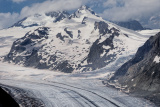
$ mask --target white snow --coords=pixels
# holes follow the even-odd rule
[[[160,29],[155,29],[151,30],[146,30],[136,31],[142,35],[147,37],[147,36],[151,37],[149,36],[153,36],[159,32],[160,32]]]
[[[10,86],[13,86],[27,91],[32,93],[34,97],[35,97],[43,101],[47,107],[61,107],[65,106],[74,107],[85,107],[92,106],[96,105],[100,107],[114,107],[117,105],[121,107],[129,107],[127,106],[134,107],[144,107],[148,106],[150,107],[154,107],[154,104],[144,99],[140,98],[132,97],[119,91],[112,88],[106,87],[106,86],[102,84],[102,80],[108,75],[110,75],[109,71],[108,74],[105,69],[101,69],[97,71],[88,72],[84,73],[66,74],[54,71],[55,72],[52,72],[48,70],[39,70],[31,68],[27,68],[0,62],[0,83],[3,87],[3,84]]]
[[[28,28],[14,27],[12,28],[11,28],[0,30],[0,56],[4,56],[4,55],[8,54],[8,53],[10,50],[12,45],[15,40],[24,36],[25,36],[25,34],[31,30],[35,30],[37,27]]]
[[[154,60],[153,61],[153,62],[160,63],[160,57],[159,56],[155,56]]]
[[[49,23],[53,23],[53,22],[55,19],[55,17],[46,16],[45,14],[37,14],[29,17],[24,21],[23,21],[22,25],[25,26],[29,26],[35,24],[40,25],[38,26],[43,26],[48,24]]]
[[[24,26],[27,26],[31,24],[38,23],[39,23],[39,26],[35,27],[21,28],[17,27],[4,30],[0,31],[0,37],[13,36],[14,39],[10,38],[9,40],[8,38],[6,43],[2,42],[0,43],[2,47],[2,49],[0,46],[0,52],[1,50],[0,56],[4,56],[4,55],[8,54],[9,51],[11,47],[13,41],[17,40],[16,39],[24,36],[26,32],[30,31],[30,33],[28,34],[34,33],[38,36],[38,32],[33,30],[38,27],[43,26],[49,27],[49,32],[48,39],[43,41],[42,43],[38,43],[35,47],[39,47],[45,44],[45,46],[38,53],[38,55],[42,55],[41,63],[52,64],[53,62],[49,62],[49,56],[53,55],[57,56],[56,61],[58,63],[67,60],[72,67],[76,69],[76,65],[80,64],[84,66],[88,65],[87,61],[83,61],[87,56],[93,43],[98,39],[99,39],[99,43],[101,43],[107,39],[111,34],[107,34],[100,37],[99,30],[95,28],[95,22],[103,21],[107,23],[109,27],[109,29],[115,28],[121,31],[119,36],[114,38],[113,43],[115,49],[111,50],[107,54],[105,50],[110,49],[110,46],[103,46],[104,50],[102,54],[101,53],[101,57],[110,55],[115,54],[117,55],[111,59],[115,59],[115,61],[110,65],[115,65],[113,63],[117,64],[119,61],[121,65],[124,61],[123,59],[125,56],[127,60],[130,56],[135,54],[137,50],[149,37],[143,36],[140,34],[130,30],[123,28],[104,20],[100,17],[98,17],[90,13],[91,10],[87,10],[86,7],[81,7],[83,8],[75,13],[77,16],[70,19],[65,19],[59,22],[55,23],[52,21],[55,19],[49,16],[45,16],[45,14],[41,14],[29,17],[23,22]],[[30,46],[26,46],[27,50],[20,54],[16,54],[15,56],[19,55],[23,56],[30,55],[25,53],[33,49],[31,48],[27,48]],[[61,33],[62,36],[66,36],[63,41],[56,37],[57,33]],[[73,35],[72,39],[64,30],[66,27],[67,31],[71,31]],[[84,17],[88,17],[84,20],[86,24],[81,24]],[[81,71],[81,69],[73,71],[76,72]],[[111,61],[108,60],[107,59],[106,63]],[[77,33],[79,29],[80,33]],[[106,66],[110,67],[112,66],[108,65]],[[42,22],[46,24],[41,24]],[[116,67],[112,67],[114,68],[118,67],[117,65]],[[23,64],[22,62],[19,63]],[[16,32],[19,31],[18,33]]]
[[[103,44],[103,48],[106,49],[106,50],[112,48],[109,46],[104,46]]]
[[[38,55],[43,55],[41,63],[47,62],[48,66],[49,65],[48,61],[49,59],[48,55],[56,55],[57,57],[56,62],[60,62],[64,60],[68,60],[70,64],[74,66],[84,60],[88,54],[92,44],[100,37],[99,31],[94,29],[94,22],[104,21],[104,22],[108,23],[110,29],[114,27],[120,30],[120,35],[114,38],[113,46],[118,47],[108,53],[108,55],[117,54],[116,60],[105,67],[94,71],[91,69],[89,69],[90,72],[81,73],[81,69],[73,74],[65,74],[57,71],[41,70],[31,68],[27,68],[17,65],[4,63],[0,62],[0,84],[3,84],[20,88],[33,93],[35,97],[39,98],[44,102],[47,107],[61,107],[65,106],[70,107],[86,107],[91,106],[108,107],[112,107],[116,106],[108,101],[110,101],[121,107],[136,107],[155,106],[150,102],[140,98],[135,98],[121,92],[108,87],[102,84],[102,80],[107,79],[105,78],[110,76],[116,69],[129,59],[135,54],[137,49],[150,37],[148,36],[144,36],[140,34],[130,30],[123,28],[111,23],[104,20],[100,17],[95,16],[88,11],[82,10],[80,13],[76,12],[77,17],[70,19],[65,19],[57,23],[53,23],[53,18],[40,15],[30,17],[25,21],[23,23],[24,26],[28,26],[32,24],[37,24],[40,26],[24,28],[18,27],[9,28],[9,29],[0,30],[0,56],[4,56],[9,52],[13,42],[17,39],[23,37],[27,32],[39,34],[34,30],[41,26],[46,26],[50,28],[48,33],[49,38],[41,43],[36,45],[36,47],[46,44],[38,53]],[[64,38],[64,42],[55,36],[60,32],[62,36],[66,36],[69,38]],[[72,31],[73,38],[69,37],[67,33],[64,30],[66,27],[68,31]],[[110,36],[107,34],[102,37],[99,42],[100,43]],[[85,20],[86,24],[80,24],[85,16],[89,17]],[[88,64],[86,60],[81,64],[84,66]],[[104,49],[110,49],[110,46],[103,46]],[[78,37],[78,30],[81,30],[80,37]],[[104,51],[101,57],[107,53]],[[23,65],[23,62],[18,63]],[[22,52],[21,55],[25,55]],[[30,48],[27,49],[30,50]]]

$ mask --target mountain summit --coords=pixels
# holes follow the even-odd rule
[[[82,18],[89,16],[95,17],[93,16],[99,17],[94,11],[87,6],[85,5],[81,6],[76,12],[73,12],[75,13],[71,15],[70,18],[79,18],[84,17]]]
[[[35,16],[31,16],[24,21],[20,21],[22,26],[15,26],[14,29],[21,27],[25,29],[31,28],[32,30],[25,34],[25,36],[16,40],[13,44],[11,49],[7,56],[5,57],[5,61],[22,65],[27,66],[35,67],[41,69],[50,69],[65,72],[87,71],[91,71],[102,68],[106,66],[111,69],[115,69],[121,65],[121,63],[125,61],[135,53],[137,48],[144,42],[145,38],[137,33],[128,31],[128,30],[118,28],[117,26],[111,23],[104,20],[100,17],[97,16],[95,12],[86,6],[82,6],[68,18],[68,14],[64,13],[52,13],[40,15],[38,14]],[[63,20],[55,21],[61,15],[66,17],[64,18],[59,18]],[[38,24],[38,26],[30,26],[34,24]],[[117,62],[121,62],[120,64]]]
[[[26,17],[23,19],[14,24],[12,27],[24,27],[22,28],[37,26],[44,26],[50,23],[57,22],[63,20],[64,18],[68,18],[70,14],[68,12],[64,11],[61,12],[61,11],[56,12],[54,11],[50,12],[41,14],[36,14],[32,16]]]

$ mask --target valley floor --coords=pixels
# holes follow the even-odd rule
[[[14,65],[0,62],[0,86],[5,89],[9,90],[10,93],[16,100],[21,106],[25,106],[52,107],[106,107],[155,107],[155,105],[149,101],[144,99],[133,97],[123,93],[117,90],[107,87],[101,83],[111,72],[108,72],[105,68],[97,71],[91,72],[82,73],[66,74],[58,72],[55,72],[47,70],[41,70],[30,68],[21,67],[17,65]]]

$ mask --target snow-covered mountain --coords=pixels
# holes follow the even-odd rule
[[[143,44],[148,37],[143,36],[135,32],[118,26],[112,23],[108,22],[104,20],[100,17],[92,10],[86,6],[81,6],[76,12],[69,16],[65,12],[59,14],[55,17],[54,13],[41,15],[42,14],[37,14],[33,16],[28,17],[14,25],[11,29],[21,28],[25,29],[34,27],[33,29],[27,33],[26,33],[24,37],[18,39],[14,42],[10,51],[6,57],[5,56],[5,61],[13,62],[14,63],[38,68],[43,69],[51,69],[60,71],[65,72],[88,71],[94,70],[102,68],[106,66],[113,68],[111,69],[116,69],[135,53],[139,46]],[[63,18],[59,18],[62,14]],[[61,20],[54,21],[58,19]],[[32,26],[37,25],[39,26]]]
[[[156,99],[160,100],[160,94],[159,96],[160,90],[160,50],[160,32],[154,36],[150,37],[147,41],[143,46],[139,48],[135,56],[130,60],[123,65],[117,70],[115,74],[111,79],[112,83],[113,81],[117,84],[118,82],[122,88],[124,86],[127,91],[128,89],[130,93],[131,92],[141,93],[142,96],[147,96],[152,97]],[[145,93],[146,92],[148,93]]]
[[[68,12],[64,11],[60,12],[62,11],[55,12],[55,11],[51,12],[50,12],[42,14],[43,13],[39,14],[36,14],[32,16],[23,18],[23,19],[14,24],[12,27],[24,27],[22,28],[37,26],[44,26],[50,23],[57,22],[63,20],[64,18],[68,18],[70,14]]]

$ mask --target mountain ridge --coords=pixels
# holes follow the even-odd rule
[[[159,69],[160,63],[160,32],[156,34],[156,35],[149,38],[142,47],[140,47],[135,55],[132,59],[128,61],[119,68],[115,73],[110,80],[109,80],[111,84],[117,85],[124,88],[122,89],[124,90],[128,90],[129,93],[135,93],[139,96],[147,97],[151,99],[155,99],[154,103],[160,100],[160,95],[159,97],[160,89],[159,91],[160,85],[159,86],[160,78],[160,67]]]
[[[42,69],[49,69],[56,70],[64,72],[89,71],[99,69],[104,67],[114,62],[116,65],[120,58],[122,62],[124,61],[135,52],[139,45],[143,44],[145,38],[142,37],[136,33],[132,32],[132,33],[126,30],[119,28],[113,24],[104,20],[89,8],[85,6],[83,6],[70,16],[72,17],[64,18],[57,22],[50,20],[41,26],[36,26],[37,28],[33,30],[28,32],[25,36],[21,38],[16,40],[13,44],[11,50],[5,58],[5,62],[6,61],[26,66],[30,66]],[[42,18],[42,16],[37,16],[38,18]],[[137,45],[131,45],[135,43]],[[117,68],[118,66],[114,67]],[[31,60],[34,59],[34,61]]]
[[[39,13],[32,15],[34,16],[29,16],[22,19],[10,27],[24,27],[22,28],[37,26],[43,26],[47,24],[49,21],[49,23],[56,22],[63,20],[65,18],[67,18],[71,15],[66,11],[56,11],[58,12],[53,11],[52,12],[48,12],[43,14],[37,14]]]

